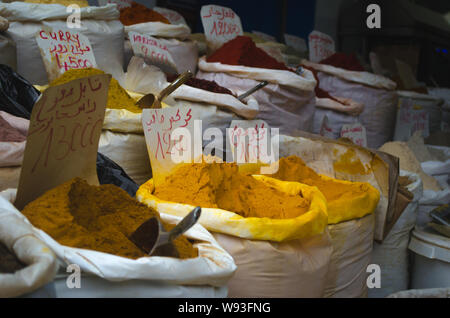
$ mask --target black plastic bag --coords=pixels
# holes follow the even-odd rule
[[[16,116],[29,119],[31,114],[32,109],[37,99],[40,95],[40,92],[30,83],[24,78],[12,70],[9,66],[0,63],[0,109]]]
[[[104,155],[98,152],[97,155],[97,173],[100,184],[113,184],[121,188],[127,192],[130,196],[134,197],[138,189],[138,185],[130,178],[122,168],[110,159]]]

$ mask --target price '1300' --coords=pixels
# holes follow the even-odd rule
[[[49,159],[49,154],[54,154],[52,159],[58,161],[63,160],[72,153],[94,145],[94,136],[97,127],[103,123],[103,119],[99,119],[96,121],[90,121],[83,123],[77,122],[74,124],[72,123],[68,126],[64,125],[60,125],[52,127],[49,127],[47,134],[42,134],[45,139],[38,157],[34,164],[31,172],[35,171],[41,161],[44,167],[47,167]],[[56,147],[54,153],[52,147]]]

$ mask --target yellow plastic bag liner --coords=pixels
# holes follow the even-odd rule
[[[245,218],[233,212],[215,208],[202,208],[202,215],[199,222],[209,230],[213,232],[221,233],[248,239],[281,242],[290,240],[307,238],[324,232],[327,225],[328,216],[326,200],[322,193],[316,188],[295,182],[288,182],[278,180],[264,176],[253,176],[257,179],[280,191],[293,195],[302,194],[304,198],[310,201],[310,207],[307,212],[295,218],[285,219],[258,218],[254,217]],[[139,201],[146,204],[162,213],[185,217],[195,206],[178,203],[161,200],[153,195],[155,188],[152,179],[142,185],[137,192],[136,196]]]

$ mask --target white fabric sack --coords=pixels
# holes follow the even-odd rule
[[[358,119],[366,129],[368,147],[377,149],[386,142],[392,140],[394,132],[395,124],[397,100],[397,96],[395,90],[396,84],[392,81],[382,76],[366,72],[359,72],[349,71],[328,65],[313,63],[305,60],[301,62],[307,66],[316,69],[319,82],[319,87],[333,96],[337,96],[351,99],[356,102],[364,104],[364,111],[360,114]]]
[[[191,30],[187,25],[181,24],[168,24],[161,22],[146,22],[144,23],[140,23],[127,26],[124,26],[125,32],[128,35],[129,32],[135,32],[151,36],[166,38],[177,38],[183,40],[187,38],[191,34]]]
[[[328,227],[333,247],[333,251],[328,272],[326,276],[326,281],[324,297],[337,298],[344,298],[367,297],[367,267],[370,263],[373,244],[375,221],[374,214],[369,214],[362,218],[330,225]]]
[[[17,72],[34,84],[43,85],[48,83],[47,75],[35,37],[36,32],[44,26],[56,28],[67,28],[66,21],[70,13],[66,12],[67,7],[59,4],[40,4],[15,2],[13,3],[0,3],[0,15],[6,17],[10,22],[10,27],[6,33],[15,41],[17,52]],[[109,4],[103,7],[83,7],[80,12],[81,28],[77,30],[88,38],[92,46],[94,55],[99,68],[114,77],[120,79],[123,72],[123,51],[124,31],[123,26],[118,19],[119,13],[115,4]]]
[[[0,298],[7,297],[15,297],[30,293],[40,288],[52,280],[56,273],[57,269],[57,261],[53,252],[40,240],[36,236],[33,231],[32,227],[15,214],[15,208],[10,204],[6,198],[0,196],[0,242],[3,244],[23,262],[28,266],[14,273],[8,274],[4,273],[0,273]]]
[[[414,196],[413,200],[407,206],[381,245],[375,241],[372,256],[372,263],[380,266],[381,270],[381,288],[377,288],[369,289],[369,297],[374,298],[381,298],[400,291],[405,290],[409,287],[410,276],[409,269],[409,255],[408,246],[410,239],[410,234],[416,223],[419,201],[423,193],[423,186],[422,181],[417,174],[401,170],[399,176],[406,176],[413,182],[406,187]]]
[[[424,190],[423,195],[419,202],[419,210],[416,225],[423,226],[432,221],[431,217],[429,216],[429,212],[438,207],[442,205],[450,203],[450,188],[447,184],[447,187],[440,191]]]
[[[123,133],[106,130],[103,130],[100,137],[98,151],[108,157],[122,167],[123,169],[130,177],[134,181],[139,185],[140,185],[152,178],[152,172],[146,144],[144,134],[127,133]]]
[[[252,94],[259,104],[259,113],[255,119],[261,119],[265,121],[273,128],[279,128],[281,133],[289,133],[296,130],[312,131],[313,125],[313,119],[315,108],[315,95],[314,90],[316,82],[312,73],[307,70],[301,75],[288,71],[229,65],[218,63],[207,63],[205,57],[201,57],[199,61],[199,71],[196,77],[213,81],[224,87],[230,89],[234,94],[239,95],[247,91],[257,85],[261,81],[269,81],[268,85]]]
[[[61,245],[44,232],[32,226],[24,215],[7,202],[6,208],[11,215],[14,215],[31,226],[32,233],[44,242],[56,255],[60,261],[67,265],[76,264],[80,266],[82,272],[94,275],[110,281],[122,281],[137,280],[154,281],[178,285],[197,285],[224,286],[235,271],[236,266],[231,256],[220,247],[212,235],[200,224],[196,224],[183,234],[189,238],[198,241],[193,245],[198,249],[199,257],[184,260],[167,257],[143,257],[136,260],[91,250],[70,247]],[[170,224],[176,224],[183,218],[160,213],[161,219]],[[10,192],[1,192],[0,196],[12,200],[15,195]]]
[[[442,107],[441,130],[446,131],[450,131],[450,88],[445,88],[427,87],[428,93],[429,95],[441,98],[444,100],[444,104],[442,104]]]
[[[436,178],[444,177],[446,181],[449,179],[450,173],[450,147],[436,146],[430,146],[426,145],[429,150],[438,151],[445,157],[448,159],[444,161],[429,161],[421,162],[421,166],[425,173],[430,175]]]
[[[316,298],[323,297],[325,279],[332,250],[329,235],[326,233],[302,240],[295,240],[279,243],[268,241],[249,240],[225,234],[213,233],[216,239],[223,248],[233,256],[238,269],[228,283],[228,297],[249,298]]]
[[[16,70],[17,66],[16,59],[16,46],[13,40],[1,33],[0,34],[0,64],[4,64],[9,66],[10,67],[14,70]]]
[[[16,188],[18,187],[21,169],[21,166],[15,166],[13,167],[0,167],[0,191],[2,191],[11,188]]]

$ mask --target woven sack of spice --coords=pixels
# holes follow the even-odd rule
[[[311,72],[307,70],[300,76],[295,73],[287,70],[280,70],[251,67],[236,65],[228,65],[217,62],[207,62],[205,57],[201,57],[198,64],[199,70],[196,77],[217,82],[218,84],[231,90],[234,94],[239,95],[252,88],[262,81],[269,81],[268,85],[252,94],[259,104],[259,113],[256,118],[264,120],[273,128],[279,128],[281,133],[289,133],[294,130],[312,131],[312,126],[315,107],[315,98],[314,89],[316,82]]]
[[[35,291],[46,284],[52,281],[55,276],[57,269],[57,260],[53,252],[39,239],[35,235],[30,225],[14,214],[15,209],[5,197],[0,196],[0,298],[9,297],[16,297],[25,295]]]
[[[20,174],[20,167],[22,162],[28,128],[28,120],[11,115],[3,111],[0,111],[0,191],[9,188],[17,188]]]
[[[0,3],[0,14],[9,20],[10,26],[6,34],[15,42],[17,51],[17,72],[34,84],[43,85],[48,83],[47,75],[35,37],[36,32],[44,26],[56,28],[67,28],[66,22],[68,17],[71,13],[67,11],[65,6],[54,4],[40,4],[16,2],[12,3]],[[111,4],[103,7],[83,7],[80,11],[81,28],[76,30],[89,38],[98,67],[106,72],[111,74],[115,77],[119,77],[119,73],[123,71],[123,46],[124,36],[123,25],[118,21],[119,13],[115,5]]]
[[[303,64],[316,70],[319,81],[319,87],[331,95],[351,99],[356,102],[364,104],[364,110],[358,117],[358,119],[366,129],[367,135],[367,143],[369,148],[377,148],[387,141],[392,140],[395,127],[395,123],[397,100],[397,95],[395,91],[396,84],[392,81],[382,76],[360,71],[350,71],[329,65],[315,63],[303,60]]]
[[[1,204],[0,211],[6,210],[9,215],[19,220],[28,227],[33,236],[41,240],[54,252],[58,260],[61,270],[65,272],[65,267],[71,264],[76,264],[81,268],[81,273],[95,276],[99,282],[103,280],[120,283],[117,287],[124,293],[119,296],[129,296],[133,291],[134,284],[141,290],[144,283],[155,293],[151,294],[146,293],[146,297],[158,297],[158,288],[161,288],[162,294],[186,295],[189,291],[189,286],[207,288],[224,286],[235,270],[236,266],[231,256],[223,249],[219,245],[210,233],[198,223],[182,235],[194,241],[194,246],[198,251],[198,256],[194,258],[184,259],[169,257],[142,257],[134,259],[88,249],[76,248],[63,245],[59,243],[42,230],[33,226],[26,217],[11,204],[15,199],[16,190],[11,189],[0,193]],[[174,225],[181,221],[180,217],[160,213],[160,219],[166,224]],[[89,287],[82,288],[91,289],[89,293],[95,293],[95,289],[106,284],[94,283]],[[109,295],[107,291],[97,289],[97,295]],[[115,284],[110,284],[110,288],[115,288]],[[129,288],[122,288],[125,284]]]
[[[409,257],[408,246],[410,238],[410,233],[413,229],[415,225],[418,211],[419,201],[423,193],[423,184],[418,174],[400,170],[400,176],[408,178],[408,183],[405,188],[414,195],[413,199],[404,210],[385,239],[382,244],[375,242],[372,254],[372,263],[380,265],[381,271],[381,288],[369,289],[368,293],[369,297],[379,298],[387,296],[394,293],[408,289],[410,280],[409,271]]]
[[[302,197],[310,203],[306,212],[298,216],[284,219],[265,217],[244,217],[234,212],[217,208],[202,208],[202,215],[199,222],[212,232],[220,245],[232,255],[238,267],[236,272],[228,284],[229,297],[322,297],[325,283],[325,279],[332,250],[326,227],[327,220],[326,203],[323,196],[316,188],[293,182],[285,182],[261,176],[253,176],[258,180],[278,191],[294,196],[302,192]],[[154,195],[155,189],[152,179],[145,184],[137,191],[137,199],[163,213],[180,216],[184,216],[192,209],[192,205],[173,202],[163,200]],[[273,214],[282,213],[275,208],[271,211],[264,212]]]

